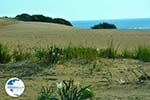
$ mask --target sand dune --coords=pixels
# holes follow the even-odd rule
[[[150,30],[100,30],[82,29],[78,29],[73,27],[57,24],[48,23],[34,22],[16,22],[18,23],[8,25],[0,26],[0,42],[3,43],[7,44],[12,47],[14,47],[19,44],[27,47],[40,46],[55,45],[53,44],[60,46],[68,46],[71,42],[71,44],[76,46],[78,45],[94,47],[105,47],[111,42],[109,41],[113,40],[115,45],[120,44],[120,48],[128,48],[126,47],[132,48],[136,46],[142,45],[146,45],[150,46]]]

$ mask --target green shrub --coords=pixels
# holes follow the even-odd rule
[[[135,51],[135,58],[145,62],[149,62],[150,60],[150,48],[148,47],[144,47],[146,46],[142,47],[138,47]]]
[[[60,18],[53,18],[45,16],[40,14],[41,15],[31,15],[24,13],[20,15],[17,15],[15,18],[15,19],[23,21],[30,21],[41,22],[54,23],[66,25],[70,26],[74,26],[71,24],[72,23],[67,20]]]
[[[10,62],[11,60],[11,56],[9,50],[5,45],[4,47],[1,43],[0,45],[0,62],[1,64]]]
[[[117,28],[114,24],[110,24],[105,22],[104,23],[100,23],[96,25],[95,24],[92,28],[91,26],[91,29],[117,29]]]

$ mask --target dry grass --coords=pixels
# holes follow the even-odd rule
[[[71,43],[73,45],[78,46],[78,45],[94,47],[106,47],[109,42],[110,44],[110,40],[112,40],[116,43],[113,44],[116,44],[121,43],[120,48],[135,48],[135,46],[146,45],[150,46],[150,30],[95,30],[81,29],[77,29],[67,26],[55,24],[42,23],[30,22],[19,22],[18,24],[14,24],[5,26],[0,26],[0,42],[3,43],[8,44],[10,48],[13,48],[17,46],[17,45],[21,45],[24,47],[30,48],[31,47],[44,47],[48,45],[55,45],[53,44],[60,46],[67,46]]]
[[[18,22],[14,19],[2,18],[0,18],[0,26],[4,26],[14,24],[16,24]]]

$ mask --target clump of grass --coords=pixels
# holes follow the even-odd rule
[[[11,56],[8,48],[6,48],[8,47],[1,44],[0,45],[0,63],[2,64],[7,63],[11,61]]]
[[[130,51],[126,48],[122,51],[121,56],[123,58],[134,58],[135,54],[135,53],[136,52]]]
[[[34,51],[34,55],[33,55],[36,60],[37,61],[38,61],[49,64],[55,64],[59,61],[62,60],[62,55],[63,57],[62,53],[63,53],[62,49],[55,46],[51,46],[50,48],[46,49],[41,48],[37,49]]]
[[[109,58],[113,58],[113,59],[117,57],[118,56],[117,52],[119,47],[119,44],[115,49],[114,43],[113,45],[113,41],[111,41],[109,46],[105,49],[101,49],[99,55],[100,53],[100,57]]]
[[[24,50],[24,49],[19,46],[13,51],[12,57],[13,55],[13,60],[18,61],[26,60],[27,59],[31,57],[31,54],[29,52],[25,51]]]
[[[47,52],[46,58],[46,62],[50,64],[56,64],[60,59],[61,61],[62,53],[62,49],[55,47],[57,46],[53,46],[49,48]]]
[[[135,51],[135,59],[138,59],[144,62],[149,62],[150,60],[150,48],[148,47],[142,46],[144,47],[139,46]]]
[[[55,96],[51,96],[54,94],[54,90],[53,87],[46,87],[42,86],[40,93],[37,98],[37,100],[58,100]]]
[[[98,57],[98,53],[96,49],[87,47],[70,47],[70,46],[64,50],[64,57],[66,60],[74,58],[78,59],[82,59],[89,60],[91,61],[96,59]]]
[[[38,48],[34,50],[33,57],[34,57],[36,61],[44,61],[46,56],[47,52],[45,49],[41,48]]]

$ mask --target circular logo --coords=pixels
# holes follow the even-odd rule
[[[8,95],[12,97],[19,97],[21,94],[22,96],[22,94],[24,91],[25,87],[23,81],[18,78],[12,78],[10,79],[6,82],[5,89]]]

